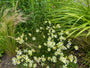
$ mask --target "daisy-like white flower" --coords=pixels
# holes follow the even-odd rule
[[[18,55],[21,55],[22,53],[21,49],[20,51],[19,49],[17,52]]]
[[[31,57],[32,55],[32,50],[29,50],[28,53]]]
[[[78,46],[74,46],[75,50],[78,50],[79,49]]]
[[[41,46],[41,45],[39,45],[38,47],[40,50]]]
[[[40,27],[41,31],[43,28],[44,27]]]
[[[27,66],[27,63],[22,64],[25,66]]]
[[[20,60],[16,59],[18,60],[16,60],[17,64],[20,64]]]
[[[45,25],[47,22],[48,21],[45,21]]]
[[[36,62],[34,65],[33,63],[33,68],[36,68],[37,66]]]
[[[35,49],[31,49],[32,52],[35,52]]]
[[[51,51],[51,49],[49,48],[46,50]]]
[[[58,23],[56,26],[56,28],[60,28],[61,27]]]
[[[46,68],[50,68],[48,65]]]
[[[39,29],[36,29],[37,34],[39,31]]]
[[[59,60],[63,62],[63,63],[67,63],[65,62],[67,61],[65,57],[61,56]]]
[[[66,35],[69,35],[69,31],[66,31]]]
[[[31,33],[28,33],[29,36],[31,36]]]
[[[74,58],[74,63],[77,63],[77,59],[75,55]]]
[[[32,40],[35,41],[36,39],[36,37],[32,37]]]
[[[44,43],[44,47],[45,46],[48,44]]]
[[[74,59],[72,54],[68,56],[69,59],[72,63],[73,59]]]
[[[51,21],[47,22],[51,25]]]

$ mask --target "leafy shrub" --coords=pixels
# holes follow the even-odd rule
[[[71,47],[71,40],[66,38],[66,36],[70,33],[68,32],[64,33],[64,31],[60,31],[56,30],[61,27],[60,26],[59,24],[54,25],[56,24],[52,24],[49,20],[49,23],[48,21],[44,21],[46,22],[42,24],[44,25],[43,27],[41,26],[33,31],[33,33],[28,33],[28,35],[22,34],[19,38],[18,36],[15,40],[19,43],[19,48],[16,49],[16,53],[17,53],[16,57],[14,57],[12,58],[12,62],[14,65],[23,64],[23,65],[28,67],[32,67],[34,68],[38,66],[36,65],[40,65],[42,67],[46,66],[48,68],[53,66],[53,64],[58,65],[59,65],[58,68],[60,65],[64,68],[66,67],[67,68],[67,66],[71,63],[77,63],[77,59],[76,56],[73,55],[68,52],[70,51],[68,51]],[[77,47],[74,48],[77,50]]]

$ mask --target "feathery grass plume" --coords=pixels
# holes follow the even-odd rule
[[[21,22],[25,22],[26,18],[27,17],[22,17],[25,15],[19,11],[15,11],[12,9],[4,9],[6,10],[2,9],[0,13],[0,17],[1,15],[0,20],[0,27],[1,25],[0,30],[0,38],[4,39],[2,41],[6,42],[2,44],[4,46],[5,50],[8,55],[13,56],[15,55],[16,44],[14,39],[10,38],[13,37],[15,37],[15,32],[17,24]]]

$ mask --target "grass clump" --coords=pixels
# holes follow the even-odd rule
[[[0,41],[4,42],[0,44],[1,45],[2,45],[5,51],[8,55],[13,56],[15,55],[16,44],[14,39],[12,38],[15,37],[15,32],[17,24],[21,22],[25,22],[25,18],[21,16],[23,16],[23,14],[19,11],[15,11],[12,9],[7,9],[3,10],[3,8],[0,13],[0,37],[2,40]]]

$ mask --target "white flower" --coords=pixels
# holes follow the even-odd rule
[[[64,45],[60,47],[62,48],[60,49],[64,50],[68,50],[67,49]]]
[[[54,53],[56,57],[58,54],[58,52],[57,52]]]
[[[59,42],[58,44],[57,42],[57,46],[58,48],[62,46],[63,44],[63,42]]]
[[[16,59],[14,56],[12,59],[12,64],[15,65],[17,64]]]
[[[74,59],[72,54],[68,56],[69,60],[72,62]]]
[[[60,56],[64,56],[64,54],[62,53],[60,53]]]
[[[26,36],[25,38],[26,42],[28,39]]]
[[[40,50],[41,46],[41,45],[39,45],[38,47]]]
[[[57,61],[55,56],[53,56],[52,59],[53,62],[56,62]]]
[[[16,55],[17,60],[18,59],[21,59],[21,56],[20,55]]]
[[[51,21],[49,21],[50,26],[51,25]]]
[[[20,37],[16,38],[17,41],[21,40],[20,39]]]
[[[41,66],[44,66],[44,63],[41,63]]]
[[[23,52],[25,52],[25,53],[29,51],[26,49],[25,48]]]
[[[35,52],[35,49],[31,49],[32,52]]]
[[[31,33],[28,33],[29,36],[31,36]]]
[[[30,59],[29,58],[28,55],[25,55],[24,58],[26,60]]]
[[[20,64],[20,61],[18,59],[16,60],[17,64]]]
[[[41,31],[43,28],[44,27],[40,27]]]
[[[52,27],[55,28],[55,26]]]
[[[77,63],[77,59],[75,55],[74,58],[74,63]]]
[[[32,67],[32,63],[29,63],[29,67],[31,68]]]
[[[21,55],[22,53],[21,49],[20,51],[19,49],[17,52],[18,55]]]
[[[63,35],[64,33],[64,31],[62,29],[60,33],[59,34],[59,35]]]
[[[53,50],[56,50],[56,47],[53,47]]]
[[[52,29],[52,33],[55,33],[55,31],[56,30]]]
[[[62,36],[61,35],[59,39],[62,41],[62,40],[66,40],[66,38]]]
[[[23,38],[18,37],[17,39],[16,37],[16,41],[20,44],[24,43],[24,42]]]
[[[27,57],[26,62],[30,62],[30,59],[28,58]]]
[[[29,49],[28,53],[31,57],[32,55],[32,51],[30,50]]]
[[[48,65],[46,68],[50,68]]]
[[[49,62],[51,59],[51,57],[48,57]]]
[[[49,51],[51,51],[51,48],[46,49]]]
[[[44,43],[44,47],[45,46],[48,44]]]
[[[47,26],[46,29],[47,30],[51,27]]]
[[[36,37],[32,37],[32,40],[35,41],[36,39]]]
[[[60,28],[61,27],[58,23],[56,26],[56,28]]]
[[[14,57],[13,56],[12,61],[16,61],[16,58]]]
[[[24,41],[25,40],[21,39],[19,41],[20,44],[24,43]]]
[[[69,44],[65,45],[68,47],[66,48],[70,48],[70,45]]]
[[[22,64],[25,66],[27,66],[27,63]]]
[[[55,38],[57,38],[57,35],[54,35]]]
[[[32,60],[30,60],[29,63],[33,64],[34,61]]]
[[[78,50],[79,49],[78,46],[74,46],[75,50]]]
[[[13,61],[12,64],[15,65],[17,64],[16,61]]]
[[[35,55],[34,57],[34,59],[38,64],[41,60],[40,56],[38,59]]]
[[[63,62],[63,63],[67,63],[65,62],[67,61],[65,57],[61,56],[59,60]]]
[[[45,21],[45,25],[47,22],[48,21]]]
[[[66,31],[66,35],[69,35],[69,31]]]
[[[34,60],[37,60],[38,58],[34,56]]]
[[[51,37],[49,36],[48,40],[51,40]]]
[[[46,60],[46,59],[47,58],[43,57],[41,58],[44,63]]]
[[[67,65],[63,65],[63,68],[67,68]]]
[[[39,31],[39,29],[36,29],[37,34]]]
[[[24,36],[24,34],[22,34],[21,37],[22,39]]]
[[[33,63],[33,67],[36,68],[37,66],[36,62],[34,65]]]

